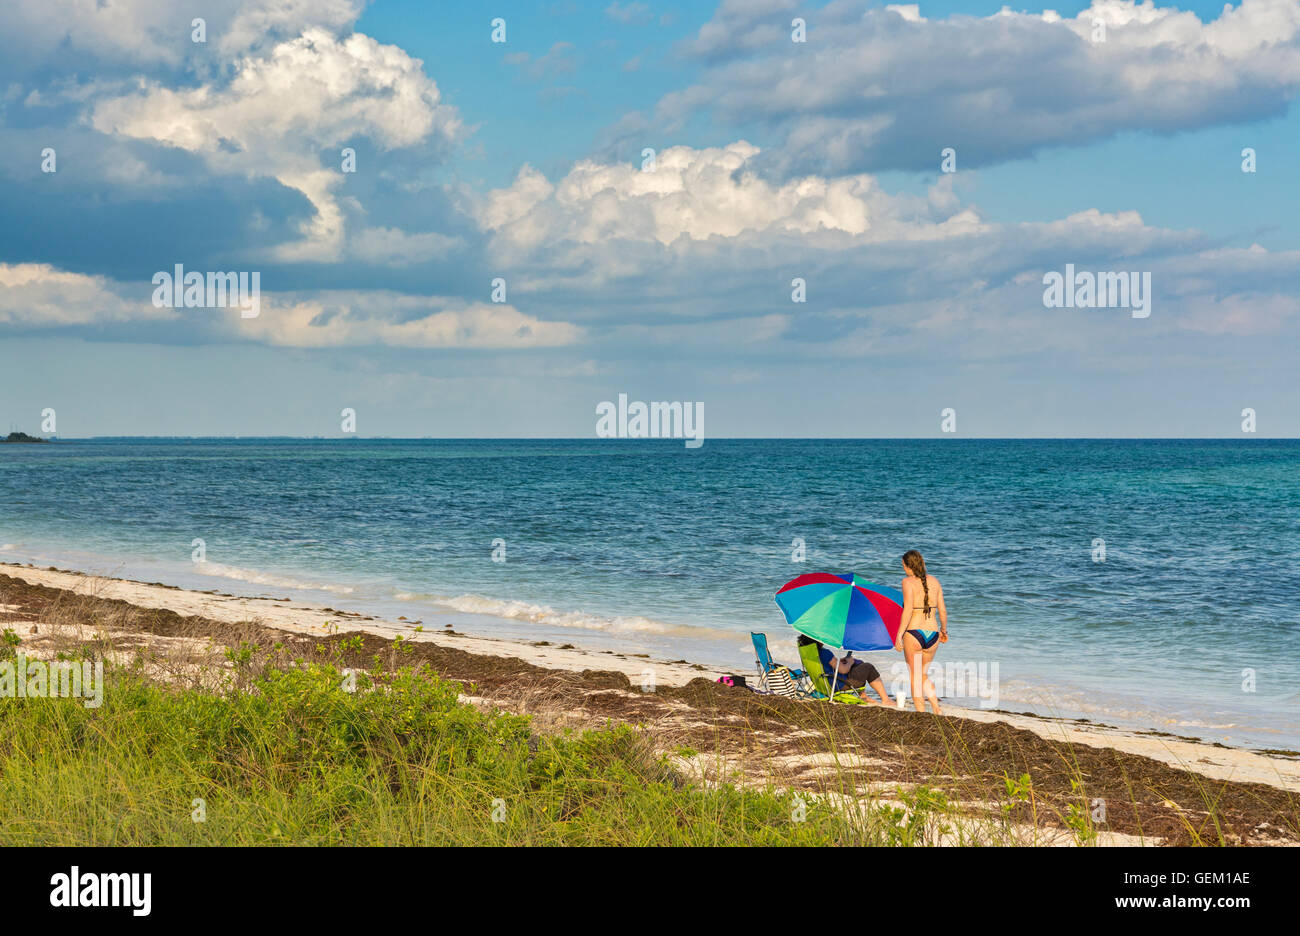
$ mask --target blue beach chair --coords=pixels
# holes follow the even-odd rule
[[[755,652],[760,685],[765,687],[767,675],[778,666],[772,658],[768,646],[766,634],[757,632],[751,632],[751,638]],[[801,681],[807,674],[802,670],[790,668],[789,672],[792,680]]]

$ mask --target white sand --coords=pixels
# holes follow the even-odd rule
[[[254,622],[285,631],[316,635],[362,631],[390,638],[397,634],[472,653],[514,657],[542,667],[572,671],[611,670],[625,673],[635,685],[681,686],[698,677],[716,679],[716,671],[603,651],[537,646],[524,641],[432,631],[415,632],[411,624],[376,619],[291,601],[223,596],[122,580],[1,563],[4,573],[28,582],[126,602],[143,607],[169,610],[184,616],[200,616],[227,623]],[[1262,783],[1300,792],[1300,761],[1203,743],[1154,736],[1071,721],[945,706],[946,714],[983,722],[1002,721],[1055,741],[1112,748],[1182,767],[1215,779]]]
[[[329,633],[367,632],[390,639],[399,634],[411,639],[485,655],[511,656],[544,667],[578,672],[589,669],[624,672],[636,686],[652,679],[655,685],[681,686],[700,676],[716,678],[717,674],[680,663],[676,664],[607,652],[534,645],[524,641],[469,635],[453,635],[437,630],[416,631],[413,624],[399,621],[386,621],[349,612],[331,611],[319,606],[283,600],[226,596],[72,572],[52,571],[0,562],[3,573],[32,583],[130,603],[141,607],[169,610],[183,616],[199,616],[226,623],[254,622],[282,630],[318,636]]]

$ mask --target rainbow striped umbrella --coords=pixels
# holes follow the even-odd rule
[[[801,575],[787,583],[776,593],[775,600],[788,622],[796,631],[832,647],[855,651],[887,650],[893,649],[901,622],[903,596],[900,590],[874,584],[854,574],[809,573]]]

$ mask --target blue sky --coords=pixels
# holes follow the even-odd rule
[[[1112,0],[1003,9],[1001,4],[567,2],[435,6],[414,0],[206,0],[202,3],[15,0],[0,13],[0,418],[31,432],[52,407],[60,435],[340,435],[340,410],[353,407],[361,436],[592,436],[597,403],[617,398],[703,401],[711,436],[935,436],[949,406],[962,436],[1241,436],[1241,410],[1256,410],[1259,436],[1300,436],[1300,393],[1293,375],[1300,320],[1300,128],[1293,102],[1300,79],[1300,0],[1166,6]],[[1151,272],[1152,315],[1136,319],[1124,308],[1045,308],[1042,277],[1069,264],[1080,270]],[[189,271],[258,271],[263,301],[255,319],[228,308],[156,308],[151,277],[180,263]],[[789,41],[793,18],[807,22],[807,43]],[[956,172],[939,171],[942,148],[956,150]],[[506,43],[491,43],[492,18],[506,20]],[[206,19],[206,42],[191,41],[192,17]],[[1256,150],[1257,172],[1240,171],[1244,147]],[[342,172],[343,148],[356,150],[356,172]],[[805,280],[807,302],[791,302],[794,278]],[[55,150],[58,171],[41,172],[45,148]],[[493,302],[493,279],[506,281],[505,301]]]

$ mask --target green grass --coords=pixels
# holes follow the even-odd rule
[[[355,692],[345,692],[343,675],[329,664],[272,669],[227,692],[208,692],[156,686],[121,668],[106,673],[103,706],[89,710],[77,699],[0,699],[0,844],[699,844],[867,844],[885,839],[824,806],[778,793],[690,785],[671,771],[639,732],[626,726],[559,736],[537,736],[527,717],[486,711],[457,702],[459,686],[421,671],[403,670],[377,683],[359,673]]]

